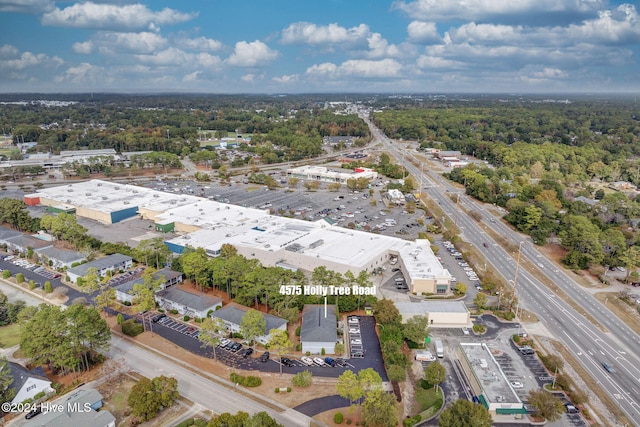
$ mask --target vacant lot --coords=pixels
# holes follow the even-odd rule
[[[20,335],[22,330],[22,326],[18,324],[11,324],[0,328],[0,348],[9,348],[19,344],[20,342]]]

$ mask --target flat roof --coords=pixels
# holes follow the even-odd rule
[[[469,311],[463,301],[420,301],[418,302],[396,302],[395,304],[401,314],[419,315],[423,315],[426,313],[466,313]]]
[[[504,408],[522,408],[523,404],[496,360],[488,346],[484,343],[461,343],[460,346],[463,355],[471,368],[477,382],[482,389],[485,398],[489,403],[497,404]]]
[[[448,270],[441,265],[431,248],[429,240],[425,239],[418,239],[411,245],[404,245],[399,252],[401,258],[407,274],[413,280],[423,278],[430,278],[444,280],[450,280],[452,276]]]

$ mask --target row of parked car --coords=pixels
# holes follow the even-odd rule
[[[350,353],[352,358],[364,358],[364,350],[363,346],[359,320],[356,316],[351,316],[347,318],[348,328],[348,332],[350,348]]]

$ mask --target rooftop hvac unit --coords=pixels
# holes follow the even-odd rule
[[[155,198],[158,198],[160,196],[157,194],[153,194],[154,199]]]
[[[86,196],[91,196],[91,193],[85,193]]]
[[[98,187],[102,186],[102,183],[97,183],[97,185]]]
[[[199,212],[203,212],[204,211],[201,207],[199,210]]]
[[[122,202],[126,205],[131,204],[129,203],[131,202],[127,201]]]
[[[70,188],[66,191],[71,192],[75,191],[71,188]]]
[[[226,206],[226,209],[230,209],[230,207],[228,206]]]
[[[133,193],[138,193],[138,190],[135,190],[134,188]]]
[[[72,203],[72,202],[69,198],[68,200],[67,198],[66,203]]]
[[[101,196],[102,200],[107,200],[108,199],[107,196],[102,196],[102,198]]]
[[[114,188],[115,190],[119,190],[121,188],[119,186],[115,186]]]

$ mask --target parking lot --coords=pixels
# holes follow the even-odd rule
[[[111,287],[114,287],[119,285],[136,279],[141,276],[144,271],[144,267],[138,267],[133,270],[128,271],[113,277],[104,285]]]

